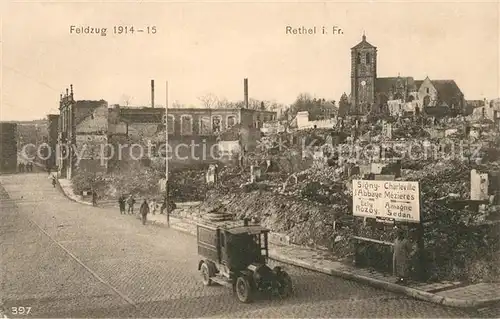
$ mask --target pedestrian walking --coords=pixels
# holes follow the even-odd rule
[[[154,216],[156,214],[157,206],[156,200],[154,199],[150,201],[150,214],[151,212]]]
[[[54,175],[52,175],[52,184],[55,189],[57,183],[56,178],[56,176]]]
[[[95,190],[92,190],[92,204],[93,206],[97,206],[97,194]]]
[[[51,167],[49,166],[47,166],[47,171],[49,176],[51,173]]]
[[[134,206],[136,201],[135,200],[132,194],[130,195],[129,196],[129,197],[127,201],[128,207],[128,214],[133,214],[134,212]]]
[[[165,196],[162,202],[162,204],[160,208],[160,214],[164,214],[165,209],[166,211],[167,205],[167,199]]]
[[[141,205],[140,209],[140,213],[142,221],[142,224],[144,225],[146,224],[147,216],[148,212],[149,214],[149,206],[146,199],[145,198],[143,202]]]
[[[125,210],[126,200],[123,194],[121,195],[120,196],[118,200],[120,210],[120,214],[125,214]]]
[[[412,245],[409,240],[404,230],[398,229],[397,233],[397,237],[395,240],[393,250],[394,248],[393,257],[393,272],[397,279],[397,283],[405,284],[409,278],[410,268],[410,263],[412,251]]]

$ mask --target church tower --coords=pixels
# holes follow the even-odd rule
[[[362,41],[351,49],[351,110],[356,113],[361,114],[366,114],[375,102],[375,83],[377,75],[376,69],[377,53],[377,48],[366,41],[366,37],[363,33]]]

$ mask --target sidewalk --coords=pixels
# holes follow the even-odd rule
[[[340,277],[398,293],[402,293],[417,299],[453,307],[468,308],[476,308],[485,307],[500,302],[500,283],[491,283],[467,284],[460,282],[442,282],[429,284],[423,283],[411,283],[406,286],[395,284],[396,278],[378,272],[347,265],[340,262],[328,259],[328,253],[292,245],[278,245],[269,243],[269,257],[274,260],[331,275]],[[196,220],[181,218],[170,216],[170,227],[196,237]],[[69,181],[60,179],[59,184],[67,197],[81,204],[92,205],[73,194]],[[153,224],[162,226],[166,225],[166,215],[155,215],[149,214],[147,220]]]
[[[83,200],[82,197],[74,194],[72,189],[71,182],[69,179],[58,179],[59,186],[60,186],[65,196],[74,201],[87,205],[92,206],[92,203]]]

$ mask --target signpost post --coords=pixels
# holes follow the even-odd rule
[[[166,93],[165,116],[165,166],[166,164],[165,173],[165,203],[163,204],[166,204],[167,227],[170,227],[170,219],[169,221],[170,213],[169,190],[169,185],[168,180],[169,176],[168,149],[168,126],[167,128],[168,122],[168,81],[166,81]]]

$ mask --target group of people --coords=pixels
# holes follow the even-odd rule
[[[151,213],[155,215],[158,209],[158,204],[155,199],[148,201],[145,197],[139,209],[139,214],[141,218],[143,225],[145,225],[147,220],[147,215]],[[118,200],[121,215],[122,214],[134,214],[134,205],[136,204],[136,200],[132,194],[127,197],[121,195]],[[167,198],[164,199],[160,208],[160,214],[164,214],[166,210],[167,216],[167,221],[169,216],[169,212],[173,209],[175,209],[175,204],[172,202],[168,204]]]
[[[32,162],[28,162],[25,164],[24,162],[22,162],[18,164],[18,169],[20,173],[29,172],[33,172],[33,164]]]

